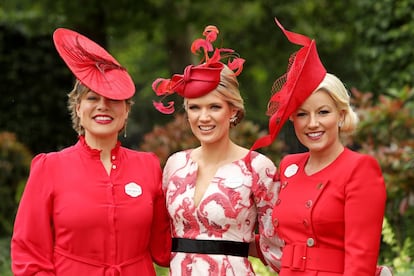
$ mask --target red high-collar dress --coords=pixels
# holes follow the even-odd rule
[[[306,175],[304,168],[310,153],[287,155],[280,164],[280,174],[281,188],[278,200],[274,208],[272,216],[275,229],[278,236],[284,240],[286,245],[283,249],[282,258],[282,267],[279,275],[283,276],[300,275],[337,276],[341,275],[354,276],[374,276],[375,272],[379,250],[386,197],[385,185],[378,162],[371,156],[358,153],[345,148],[338,158],[324,169],[312,175]]]
[[[112,168],[109,176],[100,159],[100,152],[87,146],[82,135],[78,143],[59,152],[40,154],[33,159],[29,178],[17,212],[11,246],[12,268],[14,275],[56,275],[60,276],[107,275],[155,275],[153,261],[164,266],[169,264],[171,245],[171,237],[168,216],[165,205],[165,199],[161,186],[161,167],[155,154],[135,151],[120,146],[120,142],[111,152]]]

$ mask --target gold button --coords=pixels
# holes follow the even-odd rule
[[[278,227],[278,220],[276,217],[273,221],[273,223],[274,227]]]
[[[313,247],[315,244],[315,242],[313,238],[308,238],[307,241],[307,246],[309,247]]]

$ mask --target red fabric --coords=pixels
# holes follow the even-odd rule
[[[220,74],[225,64],[219,63],[215,63],[208,66],[202,65],[195,66],[191,65],[187,66],[184,71],[184,75],[174,75],[172,79],[173,84],[172,90],[179,94],[181,96],[185,98],[197,98],[202,96],[210,92],[215,89],[218,85],[220,81]]]
[[[58,52],[69,68],[79,81],[93,91],[107,98],[118,100],[124,100],[132,97],[135,92],[135,86],[133,81],[125,68],[120,65],[117,60],[113,57],[103,48],[88,38],[74,31],[68,29],[60,28],[53,33],[53,39]]]
[[[276,138],[285,123],[293,112],[304,102],[323,80],[326,74],[326,70],[320,60],[317,51],[315,41],[303,35],[295,33],[285,30],[276,18],[275,20],[277,24],[285,34],[289,41],[295,44],[303,46],[295,55],[292,64],[289,68],[285,76],[286,80],[281,89],[272,96],[268,103],[269,107],[274,107],[275,111],[270,117],[268,126],[269,134],[258,139],[250,149],[253,150],[270,145]]]
[[[151,153],[138,152],[118,146],[112,151],[113,169],[108,176],[100,160],[100,151],[90,149],[84,142],[84,138],[80,136],[80,141],[75,145],[56,153],[42,154],[36,156],[32,162],[30,175],[17,213],[11,245],[12,268],[14,275],[57,275],[61,276],[86,275],[155,275],[153,261],[164,266],[169,264],[171,245],[170,225],[161,184],[161,170],[158,159]],[[135,197],[128,195],[125,186],[129,183],[135,183],[142,188],[142,194]]]
[[[343,266],[338,268],[342,273],[329,272],[322,268],[318,270],[314,266],[318,264],[313,261],[311,268],[303,264],[303,270],[296,270],[286,267],[282,267],[280,276],[299,275],[319,275],[332,276],[347,275],[370,276],[375,275],[376,266],[378,257],[386,198],[385,184],[377,161],[370,156],[361,154],[345,149],[343,153],[332,163],[324,169],[310,176],[305,175],[304,166],[309,157],[308,153],[288,155],[280,163],[280,175],[281,187],[278,201],[274,208],[272,216],[276,232],[285,242],[287,246],[301,246],[306,248],[310,238],[314,239],[308,248],[342,251],[344,255]],[[324,262],[335,262],[329,258],[330,254],[325,254]],[[290,263],[284,260],[289,254],[285,256],[283,251],[282,256],[282,264]],[[338,254],[331,254],[332,258],[337,258]],[[303,260],[300,256],[293,261]],[[313,258],[319,255],[311,253]]]
[[[211,92],[219,85],[221,72],[225,65],[220,61],[227,58],[227,64],[228,68],[234,71],[234,75],[237,76],[242,72],[245,60],[237,56],[232,49],[226,48],[214,48],[213,43],[217,38],[219,31],[217,27],[213,25],[205,26],[203,33],[204,39],[200,38],[194,40],[191,46],[191,51],[194,55],[198,52],[202,52],[203,56],[199,65],[187,65],[183,74],[174,74],[170,79],[158,78],[152,83],[152,88],[157,96],[165,96],[176,93],[185,98],[197,98],[205,95]],[[173,100],[166,105],[161,102],[154,102],[152,103],[157,110],[165,114],[172,114],[175,110]],[[209,53],[213,53],[211,57]]]
[[[189,65],[184,69],[184,75],[176,74],[170,79],[165,79],[159,78],[153,82],[152,86],[155,92],[159,95],[176,93],[185,98],[198,98],[214,90],[218,85],[220,81],[220,74],[225,64],[218,62],[211,64],[202,64],[197,66]]]

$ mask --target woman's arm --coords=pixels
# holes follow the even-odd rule
[[[350,173],[351,175],[350,180],[345,186],[345,211],[344,215],[345,221],[345,275],[374,275],[376,268],[379,252],[383,219],[384,215],[386,196],[385,184],[382,175],[381,170],[376,160],[370,156],[366,155],[362,155],[355,163],[354,169]]]
[[[276,168],[272,161],[262,155],[260,155],[252,159],[252,167],[258,175],[257,179],[258,179],[257,183],[253,183],[253,188],[254,198],[256,205],[258,217],[257,218],[259,234],[256,237],[255,242],[251,244],[249,252],[254,256],[260,258],[265,265],[269,265],[274,271],[279,271],[281,263],[281,246],[283,245],[283,241],[276,235],[272,220],[272,214],[273,208],[278,196],[279,183]]]
[[[48,170],[46,162],[47,157],[44,153],[37,156],[33,159],[29,178],[19,205],[15,221],[13,234],[11,242],[11,252],[12,270],[15,276],[24,275],[34,275],[38,276],[55,275],[53,260],[53,244],[52,197],[52,184],[48,176]]]

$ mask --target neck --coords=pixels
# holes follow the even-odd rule
[[[196,157],[200,163],[209,164],[220,165],[232,161],[237,158],[236,154],[239,147],[235,144],[229,139],[215,144],[203,144],[198,148],[197,152]]]
[[[331,150],[319,151],[310,151],[310,154],[309,159],[306,165],[306,169],[309,173],[313,173],[318,171],[324,168],[330,164],[343,152],[344,148],[343,144],[339,144],[329,149]]]

